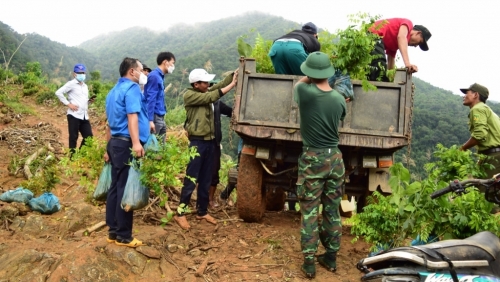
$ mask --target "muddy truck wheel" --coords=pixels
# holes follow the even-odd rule
[[[263,169],[258,160],[253,156],[241,154],[238,173],[237,188],[237,204],[238,214],[240,218],[247,222],[257,222],[261,220],[264,214],[266,206],[266,195],[262,185],[263,173]]]

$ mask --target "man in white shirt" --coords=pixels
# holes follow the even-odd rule
[[[86,67],[82,64],[76,64],[74,67],[73,79],[57,90],[55,94],[64,105],[68,106],[67,114],[69,137],[69,146],[71,155],[74,153],[77,143],[79,133],[81,133],[83,140],[81,143],[80,148],[85,144],[85,138],[93,136],[91,125],[88,118],[88,104],[94,97],[89,98],[88,86],[84,82],[86,75]]]

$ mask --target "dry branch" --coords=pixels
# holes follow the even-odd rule
[[[198,268],[195,273],[195,276],[200,277],[202,277],[208,264],[209,258],[208,256],[207,256]]]
[[[41,147],[43,148],[40,148],[27,159],[24,165],[24,172],[25,176],[27,179],[31,179],[33,176],[33,175],[30,170],[29,166],[40,154],[44,153],[47,149],[46,147]]]

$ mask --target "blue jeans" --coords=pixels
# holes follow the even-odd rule
[[[111,185],[107,195],[106,206],[106,224],[108,225],[110,234],[116,234],[117,238],[126,240],[132,238],[133,215],[133,211],[126,212],[120,207],[128,177],[130,165],[128,165],[132,159],[131,149],[132,145],[131,141],[127,141],[118,139],[111,138],[107,146],[107,150],[112,167],[111,176]]]
[[[203,216],[207,214],[209,199],[209,190],[211,182],[214,160],[214,155],[216,143],[215,140],[191,140],[189,146],[191,147],[195,146],[199,155],[190,161],[187,167],[186,175],[195,179],[196,184],[187,177],[184,178],[184,183],[181,192],[180,204],[189,205],[192,193],[198,183],[197,194],[197,202],[196,206],[198,215]],[[178,214],[181,216],[184,214]]]

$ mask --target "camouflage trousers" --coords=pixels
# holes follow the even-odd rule
[[[305,147],[299,159],[298,168],[297,193],[300,205],[302,227],[301,228],[301,243],[302,251],[306,259],[313,259],[319,245],[320,240],[328,253],[335,253],[340,249],[341,235],[342,234],[339,207],[342,196],[342,186],[344,179],[345,170],[341,152],[338,148],[324,149],[315,149]],[[323,217],[321,225],[318,223],[320,204],[322,204],[322,215]]]

